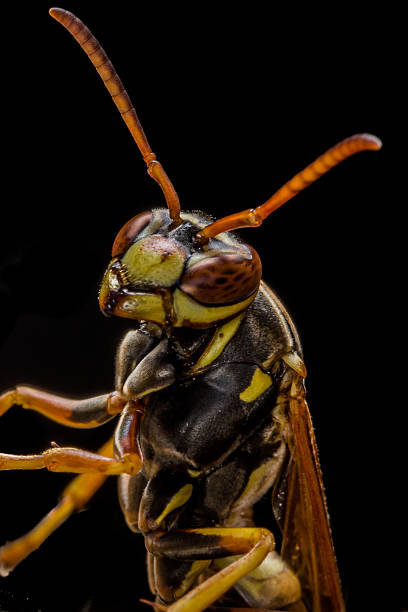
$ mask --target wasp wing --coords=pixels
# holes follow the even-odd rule
[[[290,459],[288,467],[274,496],[275,513],[282,527],[283,535],[281,554],[297,574],[302,584],[305,604],[314,612],[341,612],[345,610],[333,544],[317,448],[311,418],[305,398],[305,391],[302,377],[296,375],[291,386],[288,409],[288,421],[289,425],[288,440],[290,451]]]

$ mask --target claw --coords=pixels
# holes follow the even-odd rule
[[[4,578],[8,576],[11,570],[12,569],[7,568],[7,566],[0,560],[0,577],[4,577]],[[1,553],[1,549],[0,551]]]
[[[1,394],[0,395],[0,416],[1,416],[10,408],[16,403],[17,403],[17,399],[15,390],[11,390],[13,391],[8,391]]]
[[[146,604],[151,606],[156,610],[162,611],[165,612],[168,610],[168,607],[158,603],[143,599],[140,599],[139,601]]]

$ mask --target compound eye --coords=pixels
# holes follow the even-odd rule
[[[251,252],[252,258],[246,258],[238,254],[220,254],[203,259],[187,270],[182,279],[180,287],[182,291],[203,304],[223,304],[236,303],[247,298],[258,288],[261,278],[262,270],[260,258],[254,249],[248,246]]]
[[[144,228],[150,223],[152,216],[152,211],[140,213],[128,221],[120,230],[115,239],[112,249],[112,257],[116,257],[126,252],[131,245]]]

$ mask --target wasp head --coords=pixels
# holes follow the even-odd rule
[[[136,215],[121,229],[114,242],[111,261],[103,279],[99,297],[100,306],[104,314],[149,321],[164,325],[205,328],[233,316],[247,308],[255,296],[261,279],[261,262],[255,250],[241,242],[238,238],[229,233],[221,234],[202,245],[196,240],[197,233],[209,224],[209,219],[201,213],[181,213],[181,221],[175,227],[167,209],[156,209]]]

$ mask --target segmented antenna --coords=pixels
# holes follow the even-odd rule
[[[137,145],[147,166],[148,173],[160,186],[165,197],[170,216],[175,223],[180,223],[180,203],[176,192],[171,182],[150,146],[148,142],[135,110],[124,87],[107,55],[97,40],[83,22],[70,12],[60,8],[51,8],[49,12],[51,16],[64,26],[76,40],[88,56],[103,81]]]
[[[222,218],[207,226],[196,235],[197,240],[203,245],[211,238],[225,231],[230,231],[246,227],[257,227],[274,211],[335,166],[355,153],[365,150],[377,150],[381,148],[382,144],[378,138],[370,134],[357,134],[342,141],[327,151],[290,180],[263,204],[253,209],[248,209]]]

